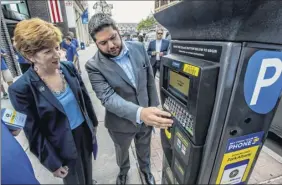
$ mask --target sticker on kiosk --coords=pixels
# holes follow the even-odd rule
[[[216,184],[245,184],[255,158],[257,154],[258,150],[262,143],[262,139],[264,134],[263,130],[262,132],[255,133],[247,135],[229,139],[227,145],[226,151],[223,157],[218,176],[217,177]]]

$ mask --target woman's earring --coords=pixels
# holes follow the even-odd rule
[[[34,69],[37,73],[38,72],[38,68],[36,67],[34,67]]]

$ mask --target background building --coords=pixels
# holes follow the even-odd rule
[[[83,42],[88,45],[90,38],[88,32],[88,24],[82,24],[82,20],[81,16],[88,7],[88,2],[85,0],[44,0],[40,1],[24,0],[1,0],[1,39],[0,37],[1,44],[1,48],[5,50],[10,57],[6,57],[7,64],[10,70],[14,76],[20,75],[20,70],[19,70],[13,49],[11,39],[13,36],[14,28],[18,22],[30,18],[37,17],[54,24],[59,27],[63,34],[66,35],[68,31],[73,31],[79,42]]]
[[[17,64],[14,51],[12,45],[11,39],[13,36],[13,32],[16,25],[19,21],[24,20],[30,18],[30,13],[26,1],[14,1],[8,0],[4,1],[2,0],[1,3],[1,10],[0,14],[1,20],[1,30],[0,43],[1,49],[2,49],[11,57],[6,57],[7,64],[13,76],[16,76],[20,74],[20,70]]]
[[[69,0],[67,1],[65,0],[66,17],[69,31],[72,31],[80,42],[83,42],[87,44],[85,45],[88,45],[90,41],[90,37],[88,33],[88,24],[83,24],[82,21],[81,16],[86,9],[88,9],[88,2],[85,0]]]
[[[182,0],[155,0],[155,13],[164,9],[175,4],[176,3],[180,2]]]
[[[128,34],[131,35],[136,35],[137,33],[137,27],[138,23],[117,23],[117,26],[121,35],[125,35],[123,34],[128,35]]]
[[[93,7],[94,11],[94,14],[98,13],[102,13],[106,14],[110,16],[112,16],[112,12],[113,6],[112,4],[108,4],[105,0],[100,0],[96,2]]]

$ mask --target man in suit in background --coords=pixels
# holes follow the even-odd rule
[[[161,57],[167,54],[167,53],[169,46],[169,41],[165,39],[162,39],[163,35],[163,29],[159,28],[156,32],[157,33],[156,38],[157,39],[150,42],[147,50],[148,54],[150,57],[150,61],[153,68],[154,78],[158,69],[159,71],[160,69],[160,65]]]
[[[129,147],[133,138],[135,142],[137,156],[140,169],[143,173],[147,184],[156,184],[150,168],[150,149],[151,135],[153,126],[164,128],[171,126],[173,121],[170,118],[170,114],[158,109],[159,102],[152,70],[145,48],[140,42],[123,42],[115,23],[109,16],[100,13],[93,16],[90,20],[88,25],[90,34],[98,48],[98,52],[85,65],[93,89],[103,105],[106,109],[105,124],[113,141],[115,146],[117,163],[120,169],[116,184],[126,184],[127,174],[130,168],[129,155]]]

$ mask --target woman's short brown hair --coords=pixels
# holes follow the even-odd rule
[[[54,46],[62,41],[62,34],[60,30],[52,24],[38,18],[33,18],[28,20],[24,20],[18,23],[14,31],[14,45],[16,49],[17,50],[23,55],[26,57],[31,56],[32,56],[37,52],[45,48],[48,48]]]

